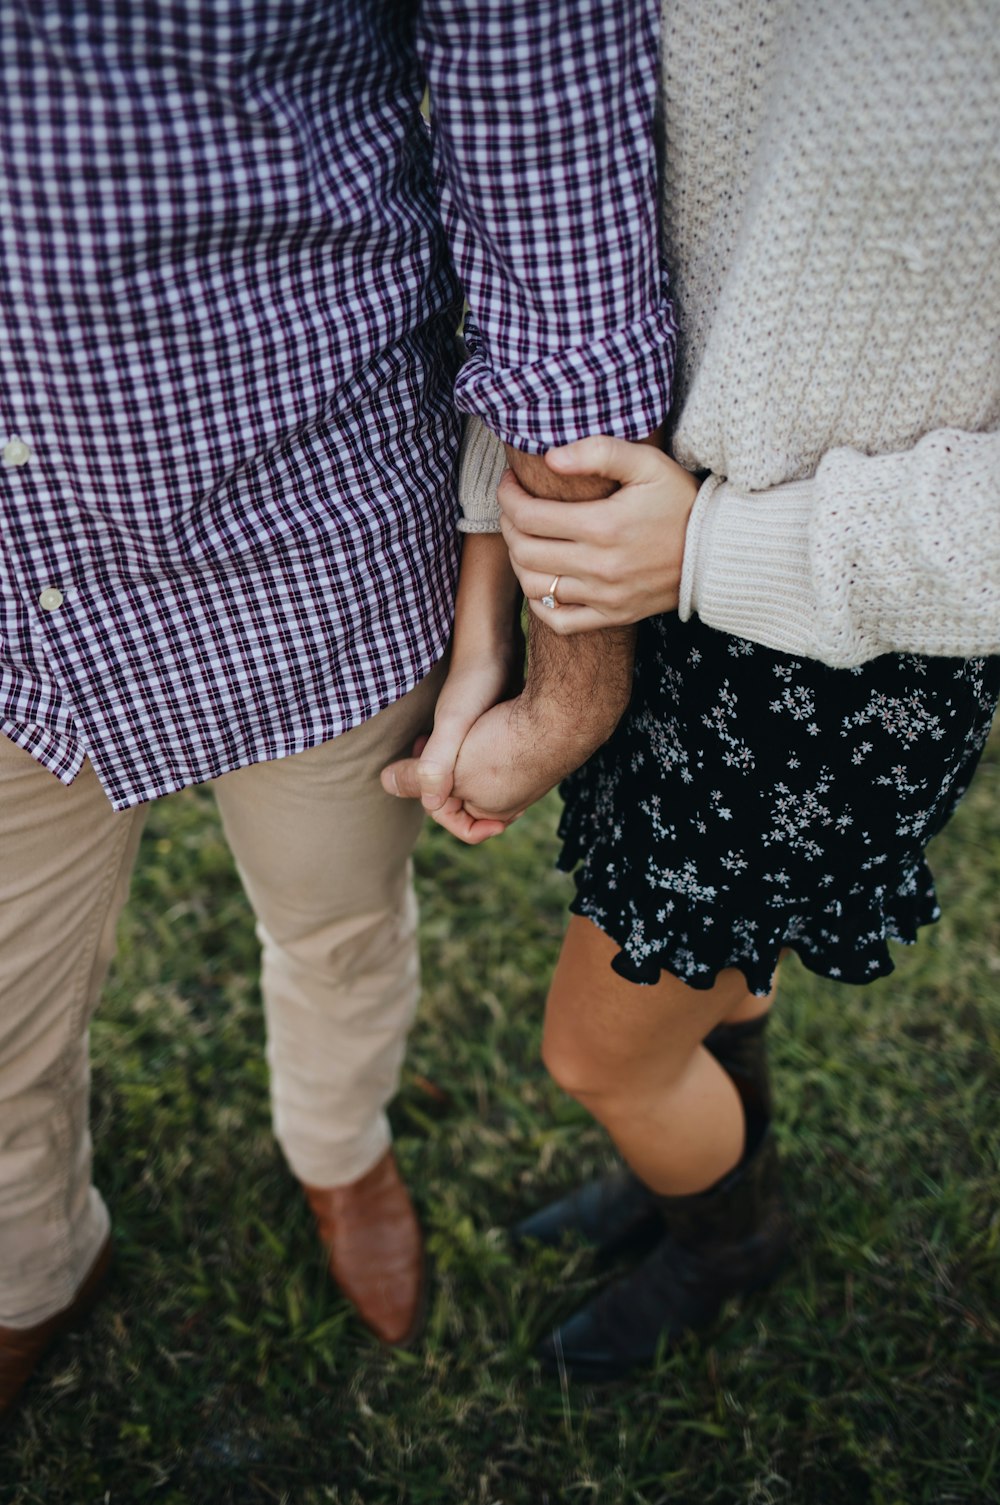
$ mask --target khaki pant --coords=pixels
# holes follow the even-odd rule
[[[377,773],[429,725],[442,673],[440,664],[415,691],[364,724],[312,751],[227,774],[213,784],[225,831],[258,922],[275,1133],[295,1174],[314,1185],[338,1185],[366,1173],[390,1143],[384,1108],[396,1089],[407,1033],[418,994],[416,914],[408,859],[423,817],[418,804],[384,795]],[[0,1326],[32,1326],[69,1303],[109,1230],[108,1213],[90,1178],[88,1026],[113,952],[116,921],[126,897],[146,811],[113,812],[89,764],[68,789],[7,739],[0,738]]]

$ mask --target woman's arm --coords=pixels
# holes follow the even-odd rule
[[[782,651],[816,658],[835,666],[854,666],[887,652],[911,652],[935,656],[971,656],[1000,652],[1000,435],[943,429],[928,434],[909,451],[872,457],[844,447],[826,454],[814,478],[748,494],[712,478],[702,488],[688,529],[680,607],[683,618],[695,612],[710,625]]]
[[[464,539],[448,674],[437,702],[433,729],[429,737],[414,750],[420,758],[405,760],[407,789],[403,792],[394,765],[383,774],[383,785],[390,792],[421,798],[426,809],[435,813],[451,795],[455,764],[462,744],[471,727],[490,708],[519,691],[525,645],[520,626],[521,593],[500,534],[486,533]],[[504,828],[502,824],[482,833],[484,837]]]
[[[872,457],[844,447],[827,453],[813,478],[749,494],[714,476],[701,485],[668,458],[616,440],[590,439],[551,453],[547,462],[561,472],[580,466],[617,478],[622,486],[609,500],[566,509],[556,502],[534,500],[508,477],[500,484],[501,522],[524,593],[536,599],[556,572],[562,576],[557,594],[566,605],[552,615],[551,627],[566,636],[678,608],[683,620],[695,613],[710,626],[788,652],[846,668],[891,651],[965,657],[1000,651],[1000,435],[941,429],[930,433],[907,452]]]

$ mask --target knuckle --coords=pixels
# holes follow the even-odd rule
[[[509,516],[516,520],[523,514],[524,506],[530,499],[528,495],[512,477],[501,482],[497,490],[497,496],[503,511]]]
[[[588,542],[603,554],[611,547],[615,539],[615,530],[611,519],[603,507],[600,511],[588,519]],[[602,556],[601,564],[606,563]]]

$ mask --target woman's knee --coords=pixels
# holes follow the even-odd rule
[[[673,1081],[683,1068],[683,1063],[664,1047],[652,1053],[635,1054],[609,1049],[606,1040],[589,1038],[585,1032],[576,1028],[566,1028],[555,1018],[546,1021],[542,1044],[542,1060],[549,1074],[560,1088],[582,1105],[605,1125],[631,1112],[648,1098],[658,1096],[669,1090]]]
[[[552,1035],[543,1038],[542,1058],[547,1070],[559,1087],[583,1107],[615,1138],[629,1125],[657,1110],[674,1085],[674,1080],[668,1072],[656,1077],[652,1077],[645,1062],[625,1061],[610,1062],[581,1048],[578,1042]]]
[[[713,1007],[703,997],[665,974],[656,988],[643,988],[616,975],[610,965],[617,946],[589,921],[573,916],[548,996],[541,1054],[547,1070],[560,1087],[601,1119],[669,1090],[683,1076],[706,1033],[721,1015],[722,999]]]
[[[544,1066],[557,1085],[571,1097],[590,1106],[590,1100],[601,1095],[609,1088],[607,1066],[581,1046],[581,1041],[572,1039],[562,1032],[547,1027],[543,1035],[541,1054]]]

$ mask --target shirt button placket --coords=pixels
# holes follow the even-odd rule
[[[6,467],[22,467],[26,465],[31,456],[30,448],[19,435],[12,435],[4,445],[0,454],[0,458]],[[42,589],[38,597],[38,606],[47,613],[59,610],[65,602],[63,592],[56,586],[48,586]]]

